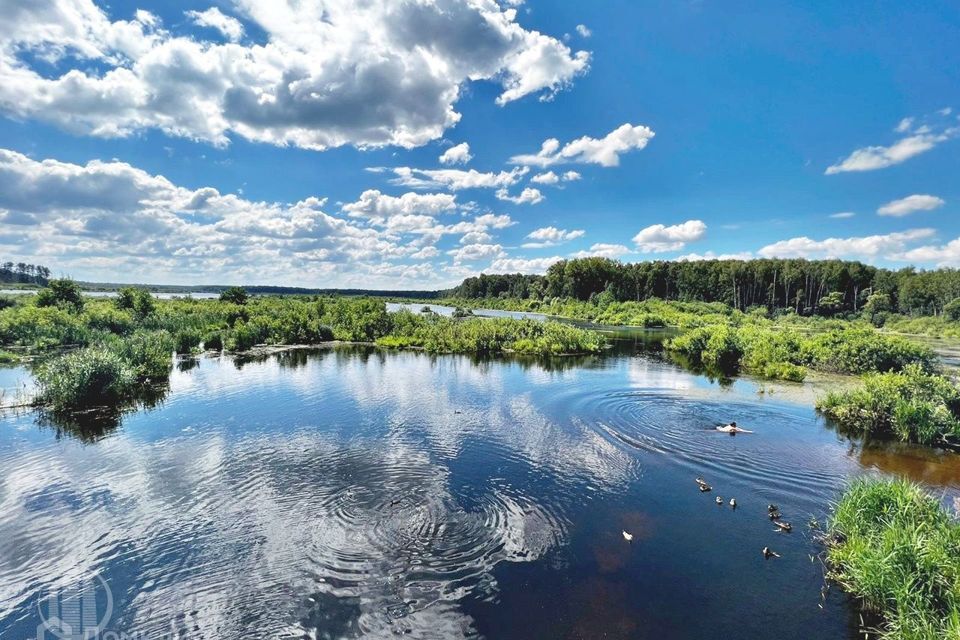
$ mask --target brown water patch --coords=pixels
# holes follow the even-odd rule
[[[606,574],[615,573],[621,570],[636,552],[636,546],[653,536],[653,525],[652,518],[644,512],[626,512],[620,515],[618,522],[619,529],[601,537],[593,548],[593,555],[600,572]],[[626,541],[622,534],[623,530],[634,536],[631,542]]]
[[[877,469],[886,473],[898,475],[931,486],[960,490],[960,454],[930,448],[896,444],[885,444],[883,445],[865,445],[859,451],[858,460],[864,467]]]

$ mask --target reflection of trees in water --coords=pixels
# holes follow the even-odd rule
[[[80,411],[54,411],[41,407],[37,414],[37,424],[43,428],[48,428],[53,430],[57,439],[64,437],[72,437],[86,443],[93,443],[109,435],[119,428],[125,415],[136,411],[152,409],[162,404],[169,391],[169,380],[153,385],[143,387],[137,396],[117,405],[108,405]]]

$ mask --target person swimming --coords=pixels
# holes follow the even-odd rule
[[[728,424],[716,427],[716,430],[721,432],[728,433],[734,435],[738,433],[753,433],[752,431],[746,430],[741,428],[737,426],[736,422],[732,422]]]

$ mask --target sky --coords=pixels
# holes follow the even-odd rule
[[[594,255],[629,261],[764,257],[847,258],[890,268],[960,266],[960,5],[954,2],[754,2],[691,0],[579,2],[528,0],[0,0],[0,259],[43,264],[59,275],[94,281],[190,284],[253,284],[400,289],[447,287],[478,273],[541,273],[557,260]]]

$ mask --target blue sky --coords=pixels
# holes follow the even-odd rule
[[[605,255],[627,261],[710,257],[843,257],[894,267],[960,266],[960,8],[953,2],[804,3],[459,1],[231,0],[175,1],[11,0],[0,38],[0,248],[4,258],[46,264],[56,272],[93,280],[192,283],[224,282],[401,288],[450,285],[479,272],[541,272],[554,260],[581,255]]]

